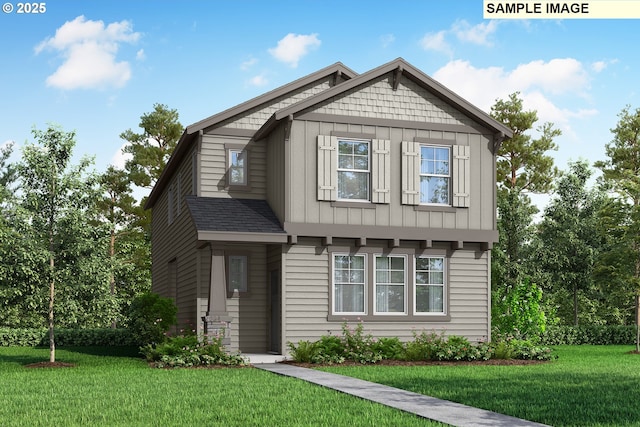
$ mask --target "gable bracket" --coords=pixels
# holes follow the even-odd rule
[[[494,134],[493,147],[494,154],[496,154],[498,151],[502,143],[506,138],[505,134],[503,132],[499,132],[499,133]]]
[[[342,72],[339,70],[335,72],[333,76],[333,82],[332,86],[335,86],[340,83],[339,82],[342,76]]]
[[[403,72],[403,67],[399,66],[394,70],[392,86],[393,91],[397,90],[399,84],[400,78]]]
[[[293,116],[291,113],[287,118],[287,121],[285,125],[285,140],[287,143],[290,139],[291,129],[292,128]]]

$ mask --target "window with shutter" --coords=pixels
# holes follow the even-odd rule
[[[337,197],[337,137],[323,135],[319,135],[317,142],[317,182],[318,186],[317,195],[317,199],[323,201],[334,201]]]

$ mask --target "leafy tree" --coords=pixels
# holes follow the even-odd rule
[[[640,107],[632,112],[629,105],[618,114],[619,120],[615,128],[611,130],[613,134],[613,140],[605,146],[608,159],[595,163],[603,171],[603,179],[613,191],[620,202],[627,205],[627,220],[620,224],[622,240],[618,243],[627,247],[630,252],[629,256],[633,259],[633,268],[625,274],[625,281],[634,289],[635,297],[637,335],[636,342],[636,350],[640,352]]]
[[[517,92],[510,95],[507,100],[497,100],[491,111],[491,116],[513,130],[513,136],[502,143],[497,153],[498,215],[499,242],[493,252],[493,282],[495,286],[507,286],[506,292],[514,285],[521,282],[526,270],[523,259],[527,244],[532,232],[530,226],[536,210],[526,193],[542,193],[550,190],[554,179],[558,172],[553,165],[553,159],[547,152],[558,148],[552,140],[561,134],[552,124],[546,123],[537,128],[540,137],[534,139],[529,133],[533,128],[538,119],[536,111],[524,111],[522,100]]]
[[[45,282],[49,290],[47,317],[49,330],[50,362],[55,362],[54,311],[58,301],[57,291],[62,290],[63,313],[69,319],[82,321],[87,305],[101,313],[109,314],[109,301],[100,297],[100,281],[105,278],[104,259],[96,248],[102,229],[87,226],[91,221],[98,192],[95,178],[85,174],[92,161],[84,157],[77,166],[71,165],[72,150],[75,145],[75,133],[63,131],[59,126],[50,125],[45,131],[33,129],[32,133],[37,143],[24,148],[22,161],[17,165],[21,180],[22,208],[27,220],[24,231],[29,243],[39,256],[32,261],[42,280],[32,277],[35,283]],[[43,258],[47,260],[46,264],[42,264]]]
[[[593,270],[599,252],[600,244],[597,228],[599,207],[604,199],[595,191],[587,189],[587,181],[593,174],[587,161],[577,161],[569,164],[570,171],[562,174],[556,185],[555,196],[545,210],[543,220],[538,226],[538,237],[541,243],[537,257],[544,272],[548,274],[550,283],[550,291],[556,291],[563,287],[572,296],[573,304],[572,323],[577,326],[579,319],[579,294],[587,292],[593,287]]]
[[[178,141],[183,131],[183,127],[178,120],[178,112],[174,109],[169,109],[166,105],[155,103],[153,112],[143,114],[140,118],[139,126],[144,132],[136,133],[129,128],[119,136],[130,143],[122,150],[132,155],[131,159],[126,162],[125,168],[134,184],[140,187],[152,188],[162,172]]]

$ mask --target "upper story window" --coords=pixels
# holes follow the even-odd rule
[[[391,146],[390,140],[368,138],[364,135],[350,136],[318,135],[317,146],[317,200],[324,201],[368,202],[375,203],[388,204],[391,200],[390,196],[391,168],[390,158]]]
[[[338,200],[356,200],[369,201],[370,169],[370,142],[366,141],[350,140],[344,140],[340,139],[338,142],[338,166],[337,170],[338,192]]]
[[[246,154],[243,150],[237,149],[228,149],[228,160],[229,186],[243,186],[247,185],[247,169]]]
[[[437,204],[450,205],[450,181],[451,177],[450,170],[450,148],[441,146],[420,146],[420,203],[425,204]]]

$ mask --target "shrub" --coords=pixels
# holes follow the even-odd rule
[[[300,363],[317,363],[314,360],[318,353],[318,349],[317,342],[303,341],[299,341],[297,346],[289,341],[288,346],[290,350],[290,355],[293,361]]]
[[[366,363],[375,363],[381,360],[382,358],[381,354],[374,351],[373,346],[374,341],[371,334],[364,334],[364,328],[362,322],[358,323],[354,329],[350,328],[346,321],[342,326],[342,336],[341,340],[344,348],[344,357],[348,360],[350,360],[365,364]]]
[[[148,344],[140,348],[141,352],[152,365],[159,368],[169,368],[203,366],[217,365],[232,366],[243,366],[248,364],[247,360],[239,354],[231,354],[226,351],[222,343],[224,335],[199,337],[192,334],[167,337],[162,343],[154,344]]]
[[[130,330],[120,328],[116,329],[108,328],[95,328],[93,329],[55,329],[54,332],[56,345],[61,347],[68,346],[136,346],[136,341]],[[48,328],[0,328],[0,346],[25,346],[29,347],[42,346],[49,346]]]
[[[137,343],[141,345],[162,343],[165,339],[169,328],[177,323],[177,308],[172,300],[169,298],[162,297],[154,293],[149,292],[134,298],[128,310],[128,322],[129,328]]]
[[[494,296],[495,303],[492,309],[492,321],[494,326],[500,333],[507,334],[516,334],[525,339],[535,339],[541,335],[546,329],[547,325],[547,319],[542,306],[542,291],[536,284],[532,283],[526,278],[523,282],[517,284],[510,288],[504,287],[502,291]]]
[[[383,359],[403,359],[405,352],[405,348],[403,343],[396,337],[383,337],[376,340],[374,338],[372,345],[372,350],[376,353],[380,354]]]
[[[541,342],[546,345],[560,345],[564,344],[571,345],[591,344],[592,345],[630,345],[635,343],[636,335],[636,329],[635,325],[585,325],[581,326],[554,326],[547,329],[541,338]]]
[[[409,342],[405,346],[405,360],[413,361],[434,360],[437,352],[440,350],[445,341],[444,337],[444,333],[437,334],[433,331],[429,333],[423,331],[419,334],[415,331],[413,331],[414,340]]]

